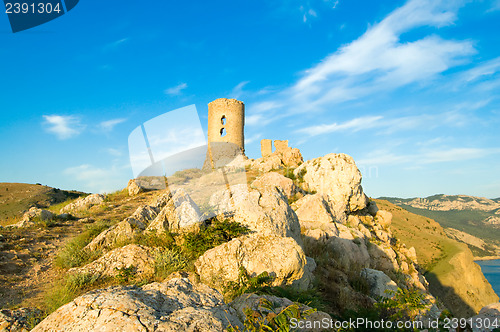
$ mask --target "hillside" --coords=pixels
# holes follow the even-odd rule
[[[0,183],[0,225],[3,225],[12,223],[25,211],[34,206],[42,208],[46,208],[52,205],[60,203],[70,199],[76,198],[86,193],[75,191],[68,191],[37,184],[13,183]]]
[[[471,250],[476,257],[491,256],[500,256],[500,199],[491,199],[462,195],[434,195],[424,198],[419,198],[405,199],[390,197],[384,197],[380,198],[402,207],[409,211],[419,215],[425,216],[436,221],[444,228],[451,229],[446,232],[456,239],[468,245]],[[474,238],[484,241],[484,245],[478,245],[478,241]],[[470,235],[466,237],[463,233]]]
[[[474,263],[471,251],[463,244],[449,238],[442,226],[430,218],[412,213],[387,201],[378,199],[376,201],[379,207],[392,213],[393,217],[392,229],[396,237],[409,246],[413,246],[416,250],[419,265],[424,269],[423,273],[429,282],[432,294],[441,299],[448,308],[455,308],[455,314],[463,315],[467,307],[478,310],[487,302],[497,302],[498,298],[485,278],[478,265]]]

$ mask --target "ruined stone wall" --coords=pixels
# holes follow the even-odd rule
[[[284,152],[284,151],[288,150],[288,140],[274,140],[274,144],[276,151],[280,152]]]
[[[261,151],[262,157],[267,157],[271,155],[272,153],[272,140],[268,139],[262,139],[261,142]]]
[[[244,126],[245,110],[244,103],[235,99],[220,98],[215,100],[208,104],[208,143],[217,142],[224,142],[233,143],[240,147],[241,151],[244,152]]]

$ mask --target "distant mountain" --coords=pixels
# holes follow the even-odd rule
[[[408,199],[392,197],[384,197],[380,198],[402,207],[411,212],[417,214],[422,215],[435,220],[443,227],[447,230],[448,236],[467,244],[472,251],[477,256],[496,256],[500,255],[500,198],[492,199],[463,195],[446,195],[440,194],[422,198],[412,198]]]
[[[6,222],[20,216],[25,211],[34,206],[36,207],[45,208],[85,194],[86,193],[75,191],[68,191],[37,184],[13,183],[0,183],[0,222]]]

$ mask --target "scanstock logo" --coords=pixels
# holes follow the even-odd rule
[[[78,4],[79,0],[3,0],[5,5],[5,12],[8,16],[13,33],[20,32],[51,21],[63,15],[71,10]]]

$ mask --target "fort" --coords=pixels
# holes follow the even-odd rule
[[[208,145],[207,156],[204,164],[203,169],[213,169],[226,165],[240,155],[244,155],[244,130],[245,108],[244,103],[235,99],[219,98],[208,104]]]

